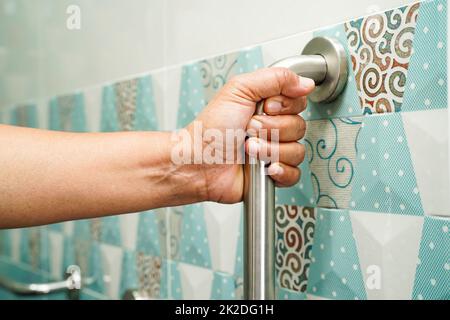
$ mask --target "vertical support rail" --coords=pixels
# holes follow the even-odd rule
[[[249,164],[248,158],[245,165],[244,201],[245,205],[244,230],[244,298],[251,300],[275,300],[275,188],[273,180],[267,176],[266,169],[267,164],[259,160]],[[311,78],[316,82],[316,88],[309,98],[315,102],[331,102],[342,92],[347,80],[347,63],[346,52],[340,43],[333,39],[322,37],[318,37],[311,40],[306,46],[301,55],[290,57],[274,63],[270,67],[286,67],[300,76]],[[255,114],[263,114],[263,101],[260,101],[257,105]]]

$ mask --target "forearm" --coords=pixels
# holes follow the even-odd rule
[[[60,221],[146,210],[154,208],[191,203],[206,200],[204,178],[194,166],[174,165],[170,159],[172,142],[170,133],[164,132],[79,133],[68,133],[4,126],[0,126],[0,224],[0,228],[46,224]]]

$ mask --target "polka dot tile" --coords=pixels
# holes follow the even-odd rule
[[[205,268],[211,268],[211,260],[205,222],[203,217],[204,213],[203,208],[201,204],[193,204],[195,205],[184,206],[183,211],[181,232],[180,239],[180,261]]]
[[[447,108],[447,5],[447,1],[423,1],[420,5],[416,29],[413,42],[414,52],[411,57],[406,82],[402,111],[411,111]]]
[[[161,255],[160,235],[159,228],[159,221],[156,212],[152,211],[144,212],[139,215],[138,231],[137,246],[137,250],[148,255],[157,256]]]
[[[419,192],[415,192],[417,184],[403,125],[400,114],[390,114],[388,115],[376,115],[363,118],[363,126],[357,139],[357,159],[350,203],[352,209],[367,211],[416,215],[423,215],[423,211]]]
[[[84,96],[81,92],[76,94],[61,96],[52,98],[49,103],[49,129],[60,131],[67,131],[82,132],[86,131],[86,119],[84,103]]]
[[[309,277],[307,291],[310,294],[331,299],[366,299],[366,295],[356,246],[348,210],[338,210],[318,208],[317,213],[316,227],[314,233],[314,240],[311,256],[312,261],[309,272]]]
[[[450,234],[449,230],[450,226],[450,219],[430,217],[425,217],[419,254],[413,294],[412,298],[419,300],[450,300]]]

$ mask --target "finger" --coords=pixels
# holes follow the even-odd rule
[[[283,95],[288,97],[295,98],[309,94],[314,89],[315,85],[314,81],[308,78],[300,77],[292,71],[286,68],[274,68],[263,68],[251,73],[248,73],[235,76],[227,83],[228,88],[233,91],[238,90],[240,94],[244,94],[246,98],[256,102],[266,98],[279,95]]]
[[[268,163],[272,163],[281,162],[291,166],[297,166],[304,161],[305,157],[305,149],[304,145],[297,142],[281,143],[282,144],[275,143],[271,143],[259,138],[251,137],[246,142],[246,151],[250,157],[264,161]]]
[[[307,104],[307,100],[306,96],[295,98],[290,98],[283,96],[275,96],[265,100],[263,109],[266,114],[271,115],[283,115],[290,114],[295,115],[300,113],[306,109]]]
[[[277,187],[289,187],[294,185],[300,180],[301,172],[299,168],[287,165],[283,163],[272,163],[268,168],[268,173],[273,180],[274,180]]]
[[[305,136],[306,128],[306,122],[300,115],[282,115],[276,116],[256,115],[248,122],[247,131],[250,136],[257,136],[269,140],[275,140],[277,136],[279,142],[284,142],[297,141]]]

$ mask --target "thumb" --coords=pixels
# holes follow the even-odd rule
[[[233,77],[227,84],[229,86],[240,92],[238,93],[245,95],[244,98],[256,102],[273,96],[282,95],[292,98],[296,98],[307,95],[313,91],[315,84],[312,79],[301,77],[296,74],[292,71],[286,68],[276,67],[264,68],[251,73],[244,74]]]

